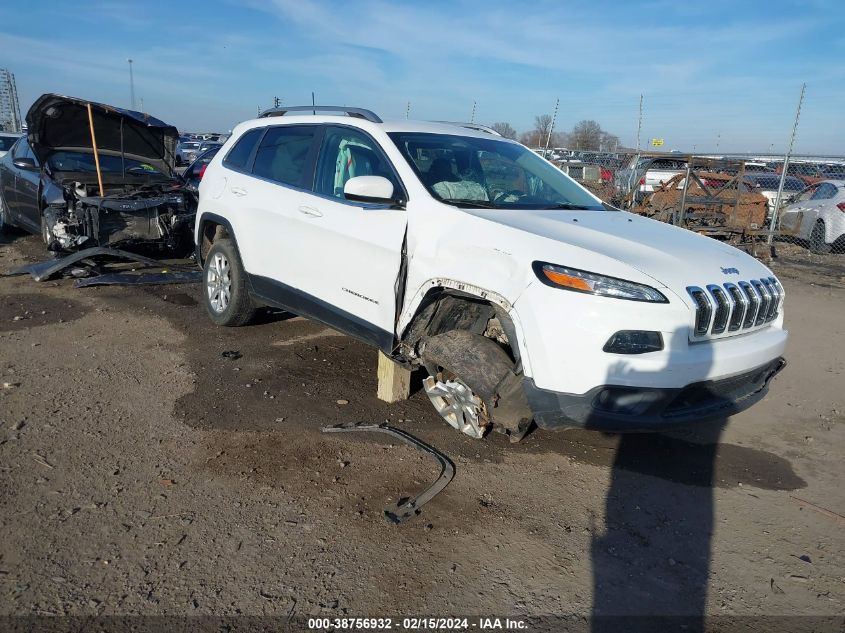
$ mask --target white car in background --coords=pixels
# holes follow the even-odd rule
[[[444,421],[475,439],[494,428],[520,440],[534,420],[542,429],[580,427],[617,431],[642,431],[730,416],[763,398],[771,379],[784,365],[783,288],[768,268],[746,253],[705,236],[612,208],[523,145],[490,133],[453,124],[382,120],[369,110],[321,106],[276,108],[241,124],[209,164],[200,185],[196,228],[197,262],[203,267],[205,304],[212,322],[224,326],[246,325],[259,306],[274,306],[320,321],[378,349],[405,366],[428,372],[422,386]]]
[[[764,195],[767,200],[768,216],[770,219],[773,215],[781,178],[780,174],[762,172],[758,173],[754,173],[746,174],[745,179],[750,191]],[[807,187],[806,183],[799,178],[787,175],[784,180],[784,186],[781,199],[781,208],[785,207],[787,201],[799,194]]]
[[[0,158],[4,156],[21,136],[21,134],[17,133],[0,132]]]
[[[837,252],[845,252],[845,180],[826,180],[808,187],[798,195],[795,201],[783,210],[780,222],[780,229],[787,231],[791,231],[796,238],[807,241],[812,252],[819,253],[827,253],[833,250]]]

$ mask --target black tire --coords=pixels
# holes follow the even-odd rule
[[[831,245],[825,242],[825,228],[823,220],[818,220],[815,224],[811,232],[809,240],[809,247],[811,252],[817,254],[825,254],[829,253],[831,249]]]
[[[8,208],[5,203],[1,193],[0,196],[0,233],[4,232],[4,231],[14,227],[14,225],[11,221],[9,214]]]
[[[447,418],[446,422],[478,440],[494,426],[500,427],[514,440],[522,439],[529,426],[532,416],[521,386],[521,378],[515,377],[513,360],[497,343],[488,338],[465,331],[454,330],[426,339],[422,353],[423,364],[431,377],[424,379],[424,388],[441,416],[445,418],[432,393],[433,388],[441,389],[447,383],[456,380],[469,388],[483,403],[478,421],[484,426],[480,434],[474,435]]]
[[[256,309],[248,290],[248,282],[237,249],[231,239],[219,238],[213,243],[205,261],[203,279],[203,294],[207,311],[211,319],[217,326],[236,327],[247,324],[254,317]],[[223,300],[228,285],[228,297]]]

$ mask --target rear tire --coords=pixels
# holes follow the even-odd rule
[[[829,253],[831,249],[831,245],[825,242],[825,229],[824,222],[818,219],[811,232],[809,242],[810,252],[817,254],[825,254]]]
[[[237,249],[231,239],[219,238],[213,244],[205,260],[203,281],[205,304],[210,318],[217,326],[236,327],[247,324],[254,317],[256,310],[248,290],[247,279]]]

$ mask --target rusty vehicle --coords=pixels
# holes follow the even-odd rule
[[[637,207],[632,211],[641,215],[689,228],[698,232],[725,239],[737,238],[739,242],[765,227],[768,220],[768,199],[763,195],[752,190],[744,179],[741,169],[734,175],[714,171],[694,170],[690,169],[688,178],[686,173],[678,174],[661,185]]]

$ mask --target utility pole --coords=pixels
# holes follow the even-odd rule
[[[795,118],[787,152],[784,159],[783,168],[775,201],[774,209],[770,225],[770,230],[767,243],[770,247],[773,241],[773,236],[778,224],[780,207],[786,177],[793,149],[805,93],[806,82],[802,86],[796,111]]]
[[[133,61],[130,57],[128,60],[129,67],[130,93],[131,109],[135,111],[135,91],[134,86],[133,65]]]
[[[559,97],[556,102],[551,123],[548,131],[547,138],[543,154],[544,159],[548,151],[549,146],[552,133],[555,125],[556,119],[557,114],[559,106]]]
[[[140,111],[143,112],[144,112],[144,100],[142,96],[140,99]]]
[[[639,158],[641,144],[641,132],[643,113],[643,96],[641,93],[639,103],[639,112],[637,132],[637,154]]]
[[[476,110],[476,101],[473,101],[472,112],[471,111],[470,123],[474,123],[475,116]]]
[[[633,189],[633,182],[635,177],[639,178],[638,170],[640,161],[641,147],[641,134],[643,114],[643,95],[641,93],[639,103],[639,110],[637,131],[636,138],[636,157],[633,168],[630,171],[627,185],[627,189],[631,197],[630,202],[631,207],[636,201],[636,193]]]

